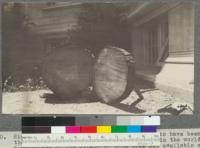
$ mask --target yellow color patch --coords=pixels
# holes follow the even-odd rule
[[[97,133],[111,133],[111,126],[97,126]]]

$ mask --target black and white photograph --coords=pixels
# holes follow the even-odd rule
[[[98,114],[131,115],[150,115],[154,114],[163,115],[174,115],[193,114],[194,108],[194,54],[195,48],[194,44],[195,38],[195,1],[159,2],[148,1],[126,2],[98,2],[93,3],[79,2],[71,0],[65,2],[39,2],[35,3],[27,2],[4,2],[2,5],[2,114]]]

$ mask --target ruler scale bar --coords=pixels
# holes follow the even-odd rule
[[[34,135],[36,134],[23,134],[22,137],[22,147],[63,147],[80,146],[78,147],[85,146],[160,146],[160,134],[158,133],[140,133],[134,134],[124,133],[118,134],[114,133],[112,134],[92,134],[92,136],[89,134],[40,134]]]

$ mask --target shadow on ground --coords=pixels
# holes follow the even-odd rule
[[[158,113],[169,113],[173,115],[179,115],[180,114],[187,109],[187,105],[185,106],[181,106],[178,108],[176,108],[172,107],[172,104],[170,104],[166,106],[157,110]]]
[[[99,100],[95,99],[97,97],[94,97],[94,95],[83,96],[74,98],[75,97],[71,98],[61,98],[57,95],[53,93],[45,93],[41,96],[39,97],[45,99],[45,103],[52,104],[73,104],[71,103],[75,104],[74,103],[78,104],[83,103],[89,103],[96,102]]]
[[[109,105],[117,108],[123,110],[127,112],[134,113],[144,113],[147,111],[137,108],[139,107],[136,107],[137,104],[142,101],[142,99],[138,99],[130,105],[124,104],[119,102],[110,104]]]
[[[105,104],[114,107],[127,112],[132,113],[144,113],[147,111],[142,109],[141,109],[137,107],[137,103],[138,105],[143,99],[147,99],[148,98],[144,98],[142,94],[146,92],[157,90],[154,85],[153,83],[149,83],[146,81],[141,80],[143,79],[137,79],[137,82],[136,82],[139,92],[140,90],[141,97],[139,94],[138,97],[135,101],[135,98],[131,104],[125,104],[120,102],[116,102],[111,104]],[[44,99],[45,99],[45,103],[52,104],[73,104],[90,103],[98,102],[100,101],[97,96],[93,93],[81,96],[82,97],[76,97],[73,99],[69,97],[70,98],[65,98],[63,99],[61,98],[57,95],[53,93],[45,93],[41,96],[40,97]],[[136,92],[138,95],[137,91]]]
[[[88,103],[99,102],[99,100],[97,99],[93,99],[97,97],[92,96],[88,97],[81,97],[77,99],[78,98],[74,99],[67,99],[67,98],[65,99],[59,98],[56,94],[52,93],[45,93],[39,98],[45,99],[45,103],[52,104],[72,104],[76,103],[77,104],[84,103]],[[134,113],[143,113],[147,111],[137,108],[136,105],[141,101],[143,100],[141,99],[139,99],[137,100],[130,105],[125,104],[118,102],[110,104],[105,104],[113,107],[114,107],[127,112]]]

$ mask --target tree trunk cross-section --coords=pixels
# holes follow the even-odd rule
[[[73,98],[73,99],[78,96],[90,86],[91,86],[92,81],[93,63],[94,62],[92,57],[90,53],[83,50],[73,49],[66,50],[68,49],[61,51],[59,51],[46,59],[43,65],[43,75],[45,82],[50,89],[56,94],[60,96],[61,98],[68,99]]]
[[[130,93],[133,90],[135,82],[135,77],[134,60],[130,53],[123,49],[115,47],[110,46],[103,49],[100,53],[98,57],[95,65],[94,80],[94,87],[97,95],[103,102],[108,103],[112,103],[126,98]]]

